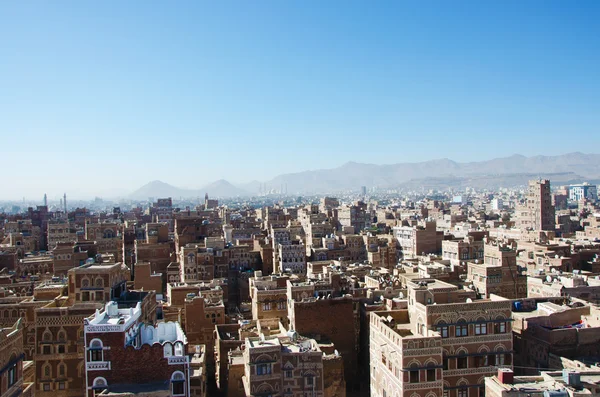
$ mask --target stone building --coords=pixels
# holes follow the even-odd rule
[[[513,343],[511,329],[511,317],[512,301],[493,295],[488,299],[475,299],[475,291],[437,280],[427,279],[417,279],[407,282],[408,309],[414,333],[423,336],[428,335],[432,331],[436,331],[441,336],[443,389],[449,397],[475,397],[480,395],[484,387],[484,377],[493,375],[499,366],[512,368]]]
[[[274,318],[278,319],[286,326],[288,322],[287,287],[286,283],[289,277],[285,276],[273,275],[263,277],[261,272],[257,271],[254,277],[249,279],[249,285],[252,302],[252,316],[253,320],[257,320]]]
[[[284,395],[295,395],[315,397],[324,397],[323,357],[323,353],[315,341],[311,339],[299,338],[296,333],[291,333],[289,337],[273,336],[246,337],[243,353],[244,372],[243,381],[245,396]]]
[[[517,220],[516,221],[516,226],[521,229],[529,229],[539,231],[555,231],[555,209],[552,203],[550,180],[531,180],[529,185],[525,203],[516,209]]]
[[[527,278],[517,265],[517,252],[507,245],[494,242],[484,245],[484,257],[483,261],[477,260],[467,262],[467,280],[472,282],[474,287],[482,297],[489,298],[491,294],[499,295],[505,298],[512,299],[523,298],[527,296]]]
[[[8,397],[17,396],[30,397],[34,395],[34,384],[24,379],[25,367],[33,365],[31,361],[24,362],[25,355],[23,349],[23,327],[22,322],[19,318],[11,327],[0,327],[0,397]]]
[[[420,224],[399,226],[393,228],[393,232],[399,243],[402,254],[404,258],[413,258],[420,255],[427,254],[438,254],[442,252],[443,232],[436,231],[436,225],[435,221],[426,221]]]
[[[443,369],[443,353],[441,337],[437,331],[431,330],[418,331],[416,322],[411,321],[408,310],[387,311],[371,312],[369,318],[370,372],[371,378],[370,388],[372,397],[385,397],[389,396],[408,397],[442,397],[444,386],[442,373]]]

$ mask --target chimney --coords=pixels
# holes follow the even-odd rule
[[[508,368],[500,368],[499,367],[497,376],[501,384],[513,384],[514,380],[514,374],[512,370]]]

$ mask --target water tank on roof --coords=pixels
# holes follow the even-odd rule
[[[580,372],[572,370],[567,369],[563,369],[563,381],[569,386],[576,388],[580,388],[581,385]]]
[[[568,397],[568,394],[566,390],[547,390],[543,392],[544,397]]]

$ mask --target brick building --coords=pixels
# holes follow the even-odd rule
[[[99,311],[84,320],[85,368],[86,396],[95,396],[105,390],[110,393],[127,393],[134,394],[142,392],[160,396],[190,396],[195,394],[190,388],[190,377],[193,373],[190,369],[191,360],[189,355],[187,338],[178,323],[173,322],[150,324],[144,322],[141,303],[134,308],[119,309],[117,302],[108,302],[103,311]]]

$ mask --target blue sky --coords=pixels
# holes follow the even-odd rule
[[[68,194],[82,197],[130,192],[154,178],[183,187],[198,187],[222,177],[235,183],[268,179],[280,173],[338,166],[348,161],[380,163],[414,162],[446,157],[458,161],[476,161],[518,153],[526,155],[598,152],[600,133],[600,2],[596,1],[335,1],[225,1],[201,2],[116,1],[0,2],[0,140],[5,177],[0,189],[0,198]]]

